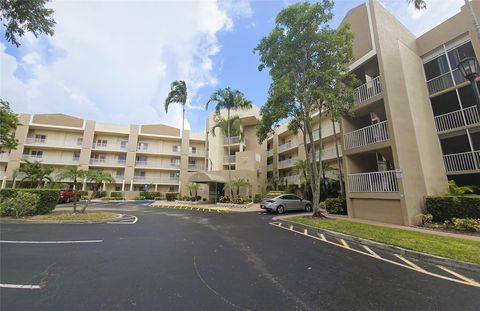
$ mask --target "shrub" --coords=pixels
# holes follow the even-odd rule
[[[76,192],[78,193],[80,197],[87,196],[88,198],[88,191],[83,190],[80,190]]]
[[[160,197],[161,195],[161,193],[160,192],[150,191],[142,191],[141,193],[140,191],[140,196],[144,197],[148,200],[152,200],[156,198],[154,197]]]
[[[106,191],[98,191],[95,196],[95,198],[99,198],[106,197],[107,195]]]
[[[173,201],[177,200],[179,193],[177,192],[166,192],[165,195],[166,200],[169,201]]]
[[[124,195],[123,196],[123,192],[111,192],[110,196],[112,197],[110,198],[114,198],[123,199]]]
[[[37,215],[37,205],[39,201],[40,196],[37,194],[26,192],[18,192],[13,196],[8,198],[1,201],[0,206],[0,212],[1,216],[13,216],[17,218],[24,216]]]
[[[280,195],[285,194],[285,191],[275,190],[271,191],[270,190],[267,194],[267,196],[271,197],[275,197]]]
[[[319,207],[322,209],[326,209],[326,206],[325,201],[321,201],[320,203],[319,201]]]
[[[155,197],[154,200],[165,200],[165,197],[161,196],[157,196],[159,197]]]
[[[247,202],[247,200],[246,199],[241,197],[236,197],[238,198],[233,198],[231,201],[231,203],[236,204],[246,204]]]
[[[102,196],[101,201],[108,201],[112,199],[115,199],[113,198],[107,197],[103,197]]]
[[[88,200],[89,199],[88,195],[83,195],[79,198],[82,200]]]
[[[36,209],[35,214],[46,214],[52,211],[55,207],[58,201],[60,190],[56,189],[34,189],[12,188],[7,188],[3,189],[0,189],[0,202],[6,199],[16,196],[19,192],[35,194],[39,196],[38,201],[36,205]]]
[[[346,201],[345,199],[340,197],[341,198],[327,198],[325,201],[325,209],[326,209],[328,213],[337,214],[341,214],[346,215],[347,213]]]
[[[451,226],[456,230],[463,231],[476,232],[480,232],[480,219],[467,219],[469,218],[463,219],[457,218],[453,218],[451,222]]]
[[[262,199],[261,195],[260,193],[256,193],[253,200],[254,203],[260,203]]]
[[[220,196],[218,200],[219,203],[230,203],[230,199],[229,197],[221,196]]]
[[[453,220],[453,218],[460,218],[464,219],[468,218],[473,219],[480,219],[480,196],[432,196],[426,198],[426,207],[427,213],[432,214],[434,222],[442,222],[446,220]]]

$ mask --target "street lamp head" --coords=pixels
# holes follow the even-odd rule
[[[459,62],[458,67],[458,68],[464,77],[468,80],[469,80],[473,79],[479,75],[480,71],[479,65],[477,59],[474,57],[465,57]]]

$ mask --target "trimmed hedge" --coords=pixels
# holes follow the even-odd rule
[[[262,197],[260,193],[256,193],[253,200],[254,203],[260,203],[262,199]]]
[[[157,197],[160,197],[161,195],[161,193],[160,192],[150,191],[142,191],[141,193],[140,191],[140,196],[143,197],[148,200],[154,200],[156,196]]]
[[[40,189],[18,188],[5,188],[0,190],[0,201],[10,198],[14,197],[20,192],[29,193],[38,195],[39,199],[36,205],[36,210],[35,214],[45,214],[50,213],[54,209],[57,204],[60,192],[60,189]]]
[[[110,196],[111,198],[122,199],[124,198],[123,192],[113,191],[115,192],[111,192]]]
[[[177,192],[166,192],[165,195],[166,200],[169,201],[174,201],[178,199],[179,193]]]
[[[341,198],[327,198],[325,201],[325,209],[326,209],[328,213],[335,214],[340,214],[345,215],[347,214],[347,210],[346,201],[345,199],[340,197]]]
[[[426,211],[433,216],[433,221],[438,222],[442,222],[446,220],[451,220],[454,218],[459,218],[480,219],[480,196],[432,196],[426,198]]]

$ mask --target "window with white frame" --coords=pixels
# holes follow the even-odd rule
[[[138,142],[137,145],[137,150],[144,150],[142,151],[148,150],[148,143],[146,142]]]
[[[31,151],[31,157],[36,158],[42,158],[43,156],[43,151],[37,151],[33,150],[35,151]]]
[[[36,135],[35,136],[35,142],[44,143],[45,143],[46,139],[46,135],[38,134]]]
[[[173,145],[172,148],[172,152],[178,153],[180,151],[180,147],[177,145]]]

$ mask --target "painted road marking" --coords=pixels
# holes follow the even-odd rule
[[[453,278],[427,271],[421,268],[420,269],[416,268],[409,264],[404,264],[385,258],[381,257],[373,252],[363,252],[353,248],[347,248],[340,244],[326,240],[325,238],[318,237],[307,234],[305,236],[339,247],[367,256],[395,265],[414,271],[434,277],[445,280],[465,285],[472,286],[480,288],[480,284],[474,280],[465,277],[456,272],[450,270],[444,267],[443,267],[445,271],[450,273],[459,278]],[[297,233],[299,232],[295,230],[291,230],[287,227],[282,226],[282,223],[278,222],[271,222],[270,225],[273,225],[282,229]],[[364,248],[368,249],[364,245]]]
[[[89,243],[100,243],[104,241],[102,240],[90,240],[70,241],[20,241],[4,240],[0,240],[0,243],[20,244],[70,244]]]
[[[138,221],[138,217],[131,215],[126,215],[122,214],[120,219],[115,220],[110,222],[106,222],[109,224],[134,224]]]
[[[394,254],[395,256],[404,262],[416,269],[419,270],[425,271],[424,269],[413,263],[402,256],[398,254]]]
[[[362,245],[362,247],[368,251],[371,255],[377,258],[381,258],[378,254],[371,250],[368,246]]]
[[[350,248],[350,247],[344,239],[340,239],[341,242],[345,248]]]
[[[11,284],[4,284],[0,283],[0,288],[7,288],[24,289],[39,289],[42,288],[38,285],[29,285]]]

